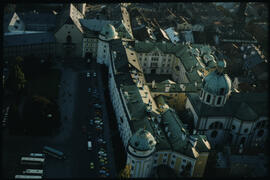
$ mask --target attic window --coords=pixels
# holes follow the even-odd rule
[[[105,34],[108,35],[109,34],[106,30]]]
[[[225,88],[221,88],[220,90],[220,94],[223,95],[225,91]]]
[[[218,106],[221,102],[221,98],[223,97],[218,97],[217,104]]]
[[[16,20],[16,23],[20,24],[20,20]]]
[[[14,28],[17,29],[18,29],[18,26],[15,25]]]
[[[208,104],[210,101],[210,95],[208,93],[206,101]]]
[[[139,144],[139,142],[136,141],[135,144],[136,148]]]
[[[150,146],[153,142],[151,139],[149,142]]]

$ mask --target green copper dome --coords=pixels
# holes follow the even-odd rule
[[[220,73],[216,70],[208,74],[203,80],[203,86],[202,86],[205,91],[214,95],[224,95],[228,93],[231,89],[231,81],[228,75],[226,74]]]
[[[106,39],[114,39],[116,38],[118,34],[117,33],[115,30],[114,26],[110,24],[106,24],[102,29],[101,34],[102,35],[106,37]]]
[[[143,129],[139,129],[130,139],[130,145],[137,150],[144,151],[150,150],[154,148],[156,144],[155,138],[152,135],[149,131]]]

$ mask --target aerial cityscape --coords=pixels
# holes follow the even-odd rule
[[[268,177],[269,159],[268,76],[268,5],[262,2],[219,2],[119,3],[91,3],[31,3],[5,4],[3,21],[3,71],[2,78],[3,92],[1,124],[2,134],[1,158],[2,178],[21,179],[73,178],[141,178],[228,177]]]

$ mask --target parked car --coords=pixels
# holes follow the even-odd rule
[[[96,103],[95,105],[94,103],[94,107],[97,108],[101,108],[101,105]]]
[[[103,128],[102,127],[98,125],[96,128],[98,130],[102,130]]]
[[[90,77],[90,72],[87,72],[86,77]]]
[[[95,73],[94,71],[93,76],[96,77],[96,72]]]
[[[90,119],[89,123],[90,121],[90,125],[93,125],[94,123],[93,119]]]
[[[100,175],[101,174],[105,174],[107,172],[104,170],[99,170]]]
[[[90,162],[90,169],[94,169],[94,163],[92,162]]]

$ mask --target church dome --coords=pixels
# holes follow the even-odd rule
[[[105,36],[106,39],[115,39],[118,35],[113,25],[109,24],[105,24],[107,25],[103,26],[102,30],[100,34],[104,36]]]
[[[135,149],[141,151],[146,151],[151,150],[155,147],[156,143],[155,139],[149,131],[143,129],[139,129],[130,139],[130,145]]]
[[[224,95],[229,93],[231,89],[231,80],[227,74],[220,73],[216,70],[208,74],[203,80],[202,87],[204,90],[205,91],[214,95]]]

